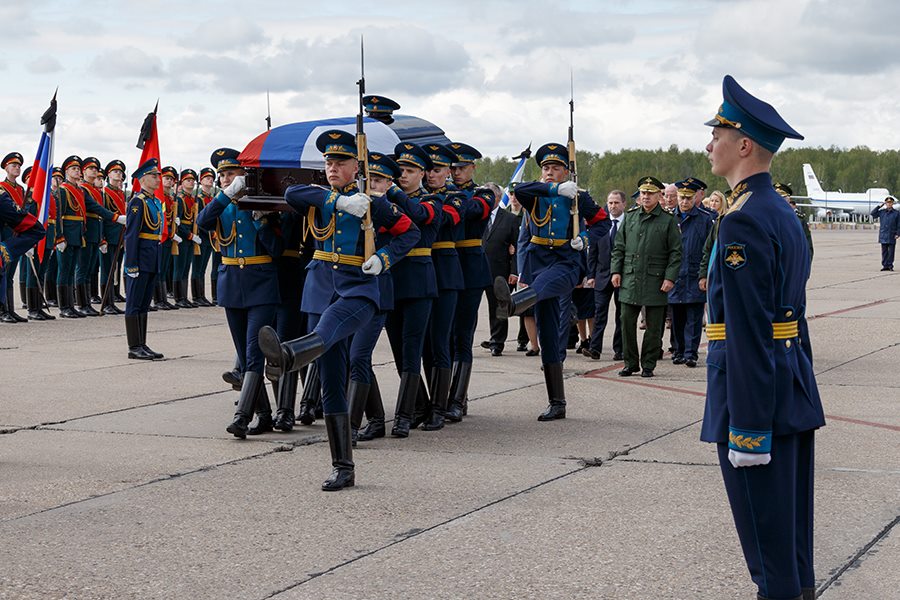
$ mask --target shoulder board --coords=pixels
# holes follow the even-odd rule
[[[635,212],[640,208],[642,208],[638,205],[636,205],[626,211],[627,212]]]
[[[725,215],[740,211],[752,195],[753,193],[751,190],[742,194],[735,199],[732,204],[730,208],[726,211]]]

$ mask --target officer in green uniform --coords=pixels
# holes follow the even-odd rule
[[[807,223],[802,214],[792,199],[793,193],[792,188],[786,184],[777,182],[773,184],[774,189],[789,203],[800,221],[804,232],[809,249],[810,257],[810,261],[812,261],[814,252],[811,232]]]
[[[661,349],[660,335],[668,301],[667,294],[672,288],[680,270],[682,249],[681,235],[674,216],[663,209],[660,203],[664,186],[656,177],[648,176],[640,180],[638,205],[626,212],[623,225],[618,229],[611,260],[611,281],[614,287],[620,288],[621,319],[625,365],[618,375],[629,376],[641,370],[642,377],[652,377]],[[645,308],[646,327],[640,354],[640,370],[638,366],[638,356],[636,326],[641,307]]]

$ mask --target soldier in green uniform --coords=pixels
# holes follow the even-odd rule
[[[790,204],[801,223],[809,249],[811,262],[813,258],[813,244],[810,229],[800,210],[796,207],[796,203],[792,199],[793,192],[790,186],[784,183],[776,182],[773,186],[776,191]]]
[[[638,184],[640,193],[638,205],[626,212],[624,222],[617,233],[611,260],[612,286],[620,288],[621,318],[625,366],[618,375],[629,376],[641,370],[641,377],[652,377],[661,349],[660,334],[668,302],[667,294],[672,288],[680,270],[682,247],[681,236],[674,216],[664,210],[660,203],[664,186],[657,178],[650,176],[641,179]],[[636,325],[642,307],[644,306],[646,327],[641,348],[639,370]]]

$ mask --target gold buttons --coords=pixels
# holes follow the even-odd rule
[[[790,348],[792,344],[790,339],[785,341],[785,346],[786,348]]]
[[[790,318],[793,314],[793,311],[789,310],[785,312],[785,316],[786,318]]]

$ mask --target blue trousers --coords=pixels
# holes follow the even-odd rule
[[[202,239],[203,237],[203,242],[200,247],[201,251],[199,255],[193,255],[191,269],[192,278],[197,279],[201,279],[205,277],[212,252],[212,247],[205,234],[200,233]]]
[[[888,268],[892,268],[894,261],[896,245],[894,242],[890,244],[881,244],[882,256],[882,266]]]
[[[350,343],[349,357],[350,373],[351,380],[370,385],[374,379],[374,374],[372,366],[372,360],[373,352],[385,324],[387,316],[383,313],[376,313],[368,323],[363,326],[354,334]]]
[[[432,368],[452,368],[451,334],[458,296],[458,290],[441,289],[438,298],[434,299],[425,340],[423,355],[426,371]]]
[[[322,389],[323,413],[328,414],[348,413],[348,403],[346,397],[346,381],[350,342],[349,337],[359,331],[375,316],[377,309],[373,302],[364,298],[345,298],[334,295],[332,303],[321,315],[309,314],[309,328],[320,335],[324,342],[325,352],[317,360]]]
[[[172,272],[173,266],[173,257],[171,253],[174,242],[173,239],[162,243],[162,250],[159,256],[159,277],[162,281],[166,281]]]
[[[430,298],[407,298],[402,300],[396,300],[394,310],[389,313],[385,323],[395,363],[399,372],[412,373],[416,374],[420,373],[422,364],[422,357],[429,317],[434,299]]]
[[[814,430],[797,434],[774,437],[771,451],[772,461],[764,466],[733,468],[728,459],[728,444],[722,443],[717,444],[720,465],[733,516],[745,559],[753,581],[759,587],[759,594],[767,598],[782,599],[799,597],[802,587],[815,587],[813,560],[813,494],[814,472]]]
[[[571,294],[578,282],[578,272],[570,264],[557,263],[539,272],[530,284],[536,293],[535,316],[541,350],[542,364],[552,364],[564,361],[566,353],[566,340],[568,336],[569,318],[571,307]],[[565,316],[565,332],[562,331],[561,316]],[[567,309],[567,313],[561,315],[562,303]]]
[[[684,303],[682,304],[670,304],[672,315],[672,331],[674,339],[674,356],[689,359],[697,360],[699,346],[701,338],[704,303]]]
[[[75,271],[77,260],[82,248],[69,246],[62,252],[57,252],[58,258],[57,257],[58,265],[57,284],[60,286],[70,286],[74,284],[75,280]]]
[[[453,362],[472,363],[473,359],[473,346],[475,330],[477,326],[478,312],[482,297],[484,293],[484,288],[459,290],[453,325],[452,336]]]
[[[87,242],[81,249],[78,254],[77,262],[75,266],[75,285],[85,285],[89,284],[92,278],[97,272],[99,264],[99,248],[98,244]]]
[[[125,316],[134,316],[148,312],[156,282],[157,277],[157,273],[139,272],[138,277],[134,278],[126,275],[125,280],[126,299],[125,308]]]
[[[616,315],[614,322],[613,349],[614,353],[622,353],[621,309],[619,298],[619,288],[614,288],[610,282],[602,289],[594,288],[595,313],[593,329],[591,333],[590,350],[598,352],[602,352],[604,334],[609,318],[610,304],[613,300],[616,310]]]
[[[185,240],[178,245],[179,249],[179,254],[173,257],[174,266],[173,275],[173,280],[186,280],[194,257],[194,248],[196,244],[189,240]]]
[[[258,345],[258,338],[259,330],[264,326],[270,326],[274,323],[277,304],[267,304],[245,308],[225,308],[226,317],[234,345],[237,352],[242,372],[252,372],[264,374],[265,358]]]
[[[106,254],[100,254],[100,270],[101,296],[108,285],[115,285],[115,279],[116,273],[121,272],[121,265],[124,258],[124,252],[119,252],[116,265],[112,265],[116,255],[118,246],[110,243]]]

